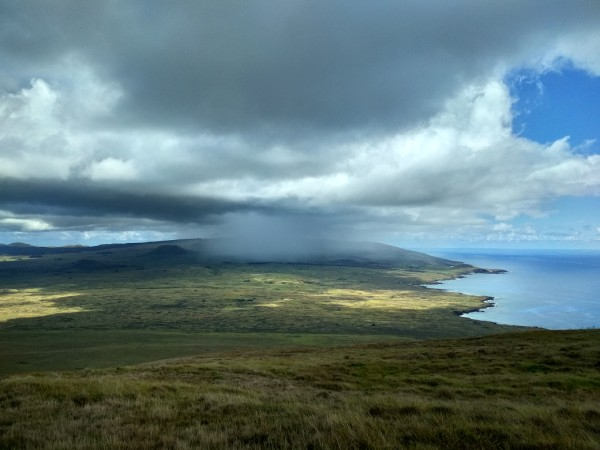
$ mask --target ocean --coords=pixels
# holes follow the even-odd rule
[[[426,250],[426,252],[435,256],[461,261],[482,268],[508,270],[506,274],[472,274],[460,279],[450,280],[439,285],[429,286],[456,292],[494,297],[494,306],[477,312],[465,314],[469,318],[505,324],[533,326],[551,329],[573,329],[600,328],[600,251],[568,250],[443,250]]]

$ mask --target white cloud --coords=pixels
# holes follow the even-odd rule
[[[557,45],[553,53],[559,57],[566,57],[575,63],[575,65],[584,69],[596,76],[600,76],[600,55],[598,51],[600,47],[600,33],[591,33],[583,31],[561,39]]]
[[[16,218],[6,218],[0,219],[0,224],[7,228],[12,229],[17,229],[23,231],[45,231],[50,230],[53,228],[51,224],[43,220],[35,218],[28,219],[24,218]]]
[[[125,161],[115,158],[109,157],[99,161],[95,161],[82,172],[93,181],[126,181],[135,179],[137,175],[137,171],[132,161]]]
[[[504,232],[506,231],[510,231],[514,228],[513,227],[511,224],[505,223],[498,223],[493,226],[493,230],[496,231],[500,231]]]
[[[324,206],[337,203],[358,204],[365,207],[384,206],[402,208],[427,207],[430,214],[435,207],[441,215],[451,208],[460,208],[466,217],[476,214],[490,214],[500,218],[510,218],[520,214],[538,214],[540,206],[549,198],[565,195],[597,195],[600,191],[600,156],[583,157],[573,152],[566,138],[546,146],[513,135],[511,129],[511,99],[507,87],[496,79],[479,86],[469,86],[447,103],[443,111],[433,117],[427,125],[383,140],[345,145],[345,160],[333,162],[323,159],[324,164],[330,164],[331,172],[320,176],[271,180],[236,180],[234,184],[224,180],[202,185],[202,192],[236,192],[236,198],[256,196],[272,200],[293,198]]]
[[[0,145],[2,149],[0,156],[0,176],[16,178],[32,178],[67,179],[73,170],[100,150],[96,146],[101,142],[102,128],[95,128],[94,120],[101,120],[115,107],[120,94],[113,84],[101,82],[87,66],[75,63],[72,59],[68,59],[61,67],[64,72],[61,82],[52,83],[41,78],[33,78],[28,86],[15,92],[0,92]]]
[[[60,106],[60,95],[41,79],[33,79],[29,88],[25,88],[16,93],[5,93],[0,96],[0,145],[2,149],[0,156],[0,175],[16,177],[33,176],[65,177],[68,173],[68,168],[64,164],[66,156],[64,149],[65,143],[65,138],[61,131],[61,125],[58,117]]]

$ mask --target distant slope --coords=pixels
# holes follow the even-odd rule
[[[426,254],[407,250],[384,244],[368,242],[343,241],[323,239],[297,239],[284,246],[268,247],[253,243],[234,239],[201,240],[191,247],[203,255],[218,259],[229,260],[235,262],[245,262],[254,263],[267,262],[290,263],[382,268],[391,267],[447,267],[457,265],[461,263],[431,256]]]
[[[135,247],[142,244],[135,243],[117,244],[105,244],[97,246],[90,246],[70,245],[58,247],[48,247],[36,246],[20,243],[13,243],[8,245],[4,244],[0,244],[0,255],[11,256],[33,256],[51,254],[63,254],[87,252],[95,252],[110,249],[118,249]]]
[[[149,256],[164,257],[170,257],[184,255],[188,254],[189,252],[181,247],[177,245],[171,244],[164,244],[158,246],[150,251],[147,255]]]
[[[178,256],[189,256],[182,261],[192,261],[216,263],[230,262],[241,263],[282,263],[380,268],[403,267],[417,268],[448,267],[459,265],[463,263],[435,257],[426,254],[379,243],[329,240],[325,239],[291,239],[285,242],[268,243],[237,239],[187,239],[180,240],[140,243],[112,244],[86,247],[80,246],[48,247],[40,247],[24,245],[0,245],[0,255],[17,256],[29,256],[79,254],[97,255],[112,259],[116,258],[149,257],[159,260],[165,257],[170,260]]]

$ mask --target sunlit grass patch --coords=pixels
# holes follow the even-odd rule
[[[283,299],[279,302],[268,302],[262,303],[258,306],[260,307],[277,308],[282,306],[282,302],[285,300]]]
[[[458,307],[459,308],[465,308],[466,304],[476,307],[481,305],[477,297],[471,297],[454,294],[438,295],[434,298],[429,294],[418,290],[379,290],[373,289],[369,290],[341,289],[329,289],[316,296],[323,299],[328,298],[330,304],[349,308],[369,310],[374,309],[397,310],[423,310]]]
[[[16,256],[4,255],[0,255],[0,263],[3,262],[11,262],[15,261],[26,260],[30,258],[27,256]]]
[[[0,292],[0,322],[4,322],[14,319],[50,316],[54,314],[76,313],[86,311],[84,308],[76,306],[64,306],[60,301],[82,295],[77,292],[46,293],[40,288],[30,288],[28,289],[5,289]]]

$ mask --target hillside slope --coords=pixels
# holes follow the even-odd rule
[[[315,350],[283,350],[231,352],[132,367],[12,377],[0,380],[0,448],[111,448],[115,449],[168,448],[190,449],[289,448],[338,449],[420,448],[469,449],[531,448],[592,449],[600,448],[600,380],[598,376],[600,336],[599,330],[558,332],[539,331],[462,340],[389,343]]]
[[[324,239],[291,239],[285,243],[279,242],[269,243],[240,239],[187,239],[180,240],[140,243],[112,244],[86,247],[80,246],[50,247],[38,247],[21,244],[0,245],[0,255],[13,256],[31,256],[81,254],[83,259],[93,254],[106,260],[128,258],[135,256],[173,257],[178,256],[194,256],[198,262],[223,262],[252,263],[268,262],[381,268],[402,267],[406,268],[453,267],[461,263],[440,258],[384,244],[369,242],[340,241]]]

